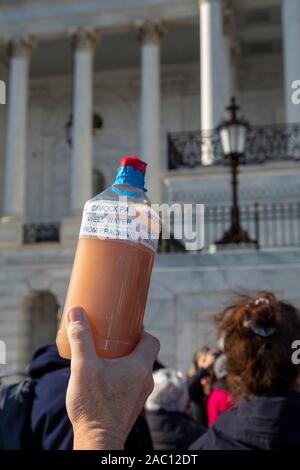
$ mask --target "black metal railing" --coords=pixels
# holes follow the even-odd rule
[[[300,202],[293,203],[282,203],[245,205],[240,207],[240,221],[243,228],[246,229],[250,237],[255,243],[249,244],[231,246],[226,248],[245,248],[268,249],[300,247]],[[208,250],[211,246],[215,244],[229,228],[231,223],[231,208],[228,206],[205,206],[204,217],[204,250]],[[185,252],[184,243],[183,241],[176,240],[176,246],[173,240],[163,240],[160,244],[160,252],[169,253],[167,252],[181,251]],[[222,248],[218,245],[218,250]]]
[[[240,221],[243,228],[246,229],[251,239],[255,241],[255,247],[258,249],[269,248],[300,247],[300,201],[298,202],[263,204],[245,205],[240,206]],[[230,227],[231,219],[231,210],[230,206],[205,206],[204,217],[204,249],[208,249],[212,245],[221,238],[225,231]],[[60,223],[44,223],[42,224],[24,224],[23,243],[30,244],[46,242],[60,242]],[[184,246],[184,241],[175,239],[172,235],[171,240],[160,240],[159,247],[159,251],[164,253],[185,251]]]
[[[23,244],[30,244],[50,242],[56,243],[60,241],[60,223],[58,222],[56,223],[49,223],[31,224],[33,223],[24,224],[23,229]]]
[[[247,230],[251,239],[255,240],[257,249],[261,248],[300,247],[300,201],[295,203],[261,204],[249,205],[240,207],[240,219],[242,227]],[[231,211],[230,207],[205,207],[205,247],[207,248],[221,238],[224,232],[229,228],[231,220]]]
[[[280,125],[254,126],[250,128],[248,133],[245,154],[241,161],[242,164],[257,164],[272,161],[292,160],[295,161],[300,161],[300,124],[293,124],[289,125]],[[210,160],[214,165],[220,165],[225,163],[223,156],[219,134],[216,129],[212,131],[197,131],[168,133],[168,162],[170,170],[182,168],[192,168],[202,165],[202,157],[205,153],[206,160]]]

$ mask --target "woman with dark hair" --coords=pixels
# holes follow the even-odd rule
[[[227,357],[226,365],[228,385],[237,405],[221,415],[210,429],[191,446],[191,450],[241,450],[300,449],[300,366],[292,361],[293,343],[300,338],[300,315],[298,310],[286,302],[278,301],[272,293],[262,292],[255,297],[245,298],[224,310],[218,317],[220,334],[224,339],[224,351]]]
[[[202,425],[207,427],[208,423],[207,412],[207,399],[211,391],[211,383],[212,367],[215,357],[214,352],[210,350],[206,345],[203,348],[199,349],[194,353],[193,360],[193,365],[189,370],[187,374],[188,378],[189,406],[189,413],[194,420]]]

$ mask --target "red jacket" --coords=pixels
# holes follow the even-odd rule
[[[221,389],[213,389],[208,399],[207,405],[208,423],[209,426],[213,425],[219,416],[219,415],[223,413],[229,409],[234,405],[231,395],[228,391]]]

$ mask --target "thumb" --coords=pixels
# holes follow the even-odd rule
[[[91,359],[96,357],[96,353],[93,340],[92,332],[90,328],[89,322],[85,312],[80,306],[73,306],[68,310],[67,315],[67,330],[71,351],[72,361],[87,360]]]

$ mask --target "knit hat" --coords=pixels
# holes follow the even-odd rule
[[[221,354],[221,355],[217,357],[214,363],[213,367],[213,371],[215,375],[218,380],[225,378],[227,375],[226,364],[227,358],[225,354]]]
[[[188,402],[188,391],[186,379],[181,372],[171,369],[160,369],[153,373],[154,385],[154,389],[146,403],[146,409],[152,411],[162,409],[169,411],[175,411],[180,412],[185,410]]]

